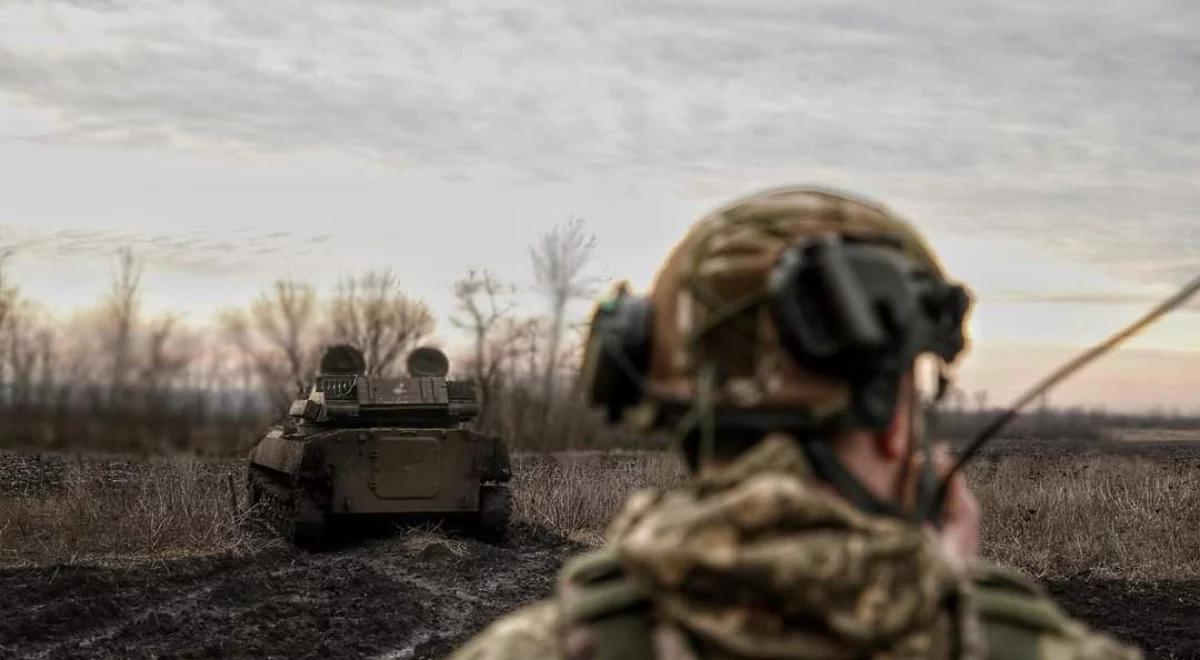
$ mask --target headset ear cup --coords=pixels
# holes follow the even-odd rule
[[[899,348],[911,317],[902,305],[911,304],[900,266],[880,247],[843,243],[839,237],[824,236],[794,247],[784,254],[770,277],[771,309],[780,339],[794,360],[813,371],[840,379],[857,380],[874,373]]]
[[[770,279],[771,309],[781,343],[798,364],[814,372],[848,382],[852,388],[851,416],[856,426],[873,429],[885,429],[894,413],[901,376],[921,348],[928,333],[919,317],[913,270],[895,248],[875,243],[847,242],[836,236],[823,236],[795,246],[782,256]]]
[[[591,404],[605,408],[609,421],[618,421],[625,410],[641,401],[650,359],[653,333],[653,305],[649,299],[631,296],[621,291],[617,297],[600,305],[593,319],[589,349],[591,368],[588,396]]]
[[[947,363],[953,362],[966,347],[966,338],[964,329],[966,318],[972,304],[971,294],[964,286],[956,284],[948,284],[943,287],[934,316],[935,337],[931,343],[933,350]]]

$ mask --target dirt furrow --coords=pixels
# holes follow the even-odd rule
[[[240,558],[182,560],[155,565],[115,568],[20,569],[0,572],[0,590],[7,596],[0,608],[0,658],[88,659],[121,658],[310,658],[341,657],[440,658],[499,615],[547,594],[558,565],[574,548],[558,542],[535,542],[519,547],[495,547],[468,540],[456,541],[443,550],[415,552],[399,537],[323,553],[281,550]]]

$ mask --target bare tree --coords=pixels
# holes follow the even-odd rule
[[[584,274],[597,242],[595,236],[587,233],[583,219],[573,218],[556,226],[541,236],[536,244],[529,248],[537,287],[546,297],[550,310],[550,319],[543,372],[543,395],[550,400],[558,373],[564,334],[567,309],[571,301],[589,295],[593,281]]]
[[[454,293],[457,303],[457,314],[449,319],[453,325],[468,332],[472,340],[473,351],[468,370],[480,389],[484,409],[481,413],[481,418],[486,416],[487,407],[495,393],[497,381],[506,362],[512,355],[511,342],[495,342],[496,336],[503,321],[510,318],[514,305],[507,297],[514,290],[511,286],[503,284],[488,271],[469,270],[467,276],[455,282]]]
[[[359,277],[343,279],[330,303],[330,311],[334,340],[352,345],[363,351],[369,375],[389,375],[402,355],[433,331],[435,323],[433,315],[426,304],[407,295],[401,290],[399,278],[389,270],[372,270]]]
[[[27,302],[19,301],[7,312],[5,339],[6,337],[5,356],[8,367],[7,384],[9,388],[10,403],[20,408],[28,406],[34,393],[34,387],[38,354],[35,342],[38,331],[35,315]]]
[[[316,291],[312,286],[292,280],[280,280],[253,302],[248,312],[234,311],[225,314],[221,321],[226,335],[240,351],[246,361],[251,364],[259,382],[276,408],[285,409],[292,397],[305,389],[313,368],[316,352],[321,342]]]
[[[105,337],[106,351],[109,356],[108,370],[110,381],[110,396],[116,399],[122,397],[133,369],[133,350],[141,300],[140,292],[142,271],[142,265],[130,248],[123,248],[118,252],[116,264],[110,287],[102,303],[102,309],[107,328]]]
[[[164,316],[151,323],[147,329],[141,367],[141,383],[148,395],[148,400],[154,401],[169,387],[177,384],[191,360],[191,353],[186,350],[178,350],[171,345],[177,337],[178,318],[174,316]]]
[[[12,254],[11,250],[0,250],[0,404],[6,401],[5,394],[2,388],[7,381],[7,374],[10,367],[6,348],[11,340],[11,336],[14,330],[14,316],[20,300],[20,294],[18,288],[9,282],[7,265]]]
[[[56,389],[59,385],[58,378],[60,348],[58,336],[52,325],[40,328],[36,336],[36,346],[39,375],[38,376],[38,402],[45,408],[49,408],[56,399]]]
[[[503,318],[497,325],[488,343],[488,351],[499,366],[493,384],[493,404],[487,409],[488,417],[483,420],[493,430],[514,442],[528,446],[537,446],[547,434],[546,418],[549,413],[551,401],[542,395],[539,383],[541,379],[540,366],[541,343],[544,333],[544,324],[538,319]]]
[[[270,293],[264,294],[252,304],[251,315],[258,330],[282,359],[284,374],[295,391],[303,391],[309,378],[310,364],[315,346],[311,340],[317,320],[316,313],[317,296],[314,288],[310,285],[291,280],[282,280],[275,283]]]
[[[11,285],[8,279],[7,265],[12,253],[10,250],[0,250],[0,329],[4,328],[9,317],[19,298],[19,291],[15,286]]]

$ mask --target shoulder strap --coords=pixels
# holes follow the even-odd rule
[[[642,588],[624,573],[617,552],[606,548],[572,560],[565,568],[562,575],[563,611],[564,625],[569,629],[585,629],[590,634],[589,658],[596,660],[653,660],[655,655],[652,637],[653,624],[650,612],[650,600]]]
[[[997,566],[985,566],[975,581],[975,598],[987,640],[988,658],[1010,660],[1039,660],[1045,656],[1046,641],[1050,638],[1057,638],[1069,635],[1071,620],[1051,599],[1040,586],[1013,570]]]

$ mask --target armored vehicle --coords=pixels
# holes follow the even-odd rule
[[[350,346],[333,346],[326,351],[308,397],[294,401],[287,416],[267,432],[250,453],[248,485],[251,503],[291,542],[314,547],[328,540],[330,523],[354,517],[435,518],[466,526],[484,540],[497,540],[505,533],[511,512],[510,465],[506,448],[500,440],[464,428],[478,414],[479,407],[473,383],[447,379],[449,364],[445,354],[433,348],[415,349],[408,358],[408,377],[390,378],[367,375],[362,352]]]

